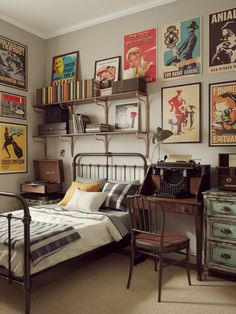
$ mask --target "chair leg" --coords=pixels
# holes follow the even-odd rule
[[[188,281],[188,283],[191,287],[191,283],[190,270],[190,253],[189,242],[188,245],[186,248],[186,269]]]
[[[160,254],[159,259],[159,275],[158,290],[158,302],[161,302],[161,297],[162,281],[162,275],[163,269],[162,265],[163,263],[163,259],[162,254]]]
[[[131,248],[130,262],[129,275],[128,280],[126,288],[129,289],[132,276],[133,272],[134,262],[134,246],[132,243]]]
[[[154,267],[155,273],[157,270],[158,257],[156,255],[154,258]]]

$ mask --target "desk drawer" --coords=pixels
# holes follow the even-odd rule
[[[219,219],[210,219],[209,217],[207,227],[207,237],[213,238],[217,239],[218,238],[230,240],[235,242],[236,245],[236,221],[232,222],[234,221]]]
[[[194,212],[194,206],[190,204],[176,204],[176,212],[186,214],[193,214]]]

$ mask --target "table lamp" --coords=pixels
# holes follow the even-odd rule
[[[153,158],[155,150],[158,148],[158,161],[160,161],[160,145],[163,141],[164,140],[168,138],[172,135],[173,135],[173,132],[169,130],[164,130],[160,127],[157,127],[156,131],[157,132],[153,134],[152,141],[153,144],[157,144],[156,145],[153,150],[151,161],[153,162]]]

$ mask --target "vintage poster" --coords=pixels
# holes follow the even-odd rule
[[[202,61],[201,56],[201,18],[199,17],[186,20],[169,24],[162,27],[161,35],[162,57],[162,76],[164,80],[180,78],[185,77],[195,76],[200,74],[201,70]]]
[[[228,71],[236,70],[236,8],[235,8],[215,13],[209,15],[209,73],[218,73]]]
[[[7,117],[12,118],[26,119],[26,97],[10,93],[2,92],[0,92],[0,115],[3,116]]]
[[[0,122],[0,145],[1,149],[0,160],[0,174],[7,173],[12,173],[27,172],[27,125],[15,124],[10,123]]]
[[[68,79],[72,79],[76,81],[78,80],[78,76],[79,58],[79,52],[77,51],[78,52],[73,52],[53,57],[52,72],[52,84],[57,81],[59,80]]]
[[[173,135],[163,141],[166,143],[179,143],[196,142],[200,142],[200,115],[201,87],[201,83],[196,83],[192,84],[182,85],[162,88],[162,123],[163,129],[169,130],[173,132]]]
[[[156,82],[157,78],[156,74],[157,56],[156,46],[157,38],[156,40],[157,32],[156,28],[152,28],[147,30],[127,35],[124,36],[124,76],[123,74],[124,79],[127,79],[140,77],[144,78],[147,83]]]
[[[209,120],[209,128],[210,126],[209,135],[209,146],[236,146],[236,81],[232,81],[230,82],[215,83],[209,85],[209,111],[210,115]]]
[[[4,37],[0,36],[0,84],[6,85],[11,87],[20,89],[27,90],[27,47],[24,45],[11,40]]]

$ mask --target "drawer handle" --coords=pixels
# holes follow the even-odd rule
[[[222,258],[227,260],[231,259],[231,255],[226,253],[225,253],[221,254],[221,256]]]
[[[227,235],[232,234],[232,231],[231,230],[227,228],[224,228],[220,230],[221,232],[222,233]]]
[[[226,206],[227,207],[223,207],[222,210],[225,212],[231,212],[231,208]]]

